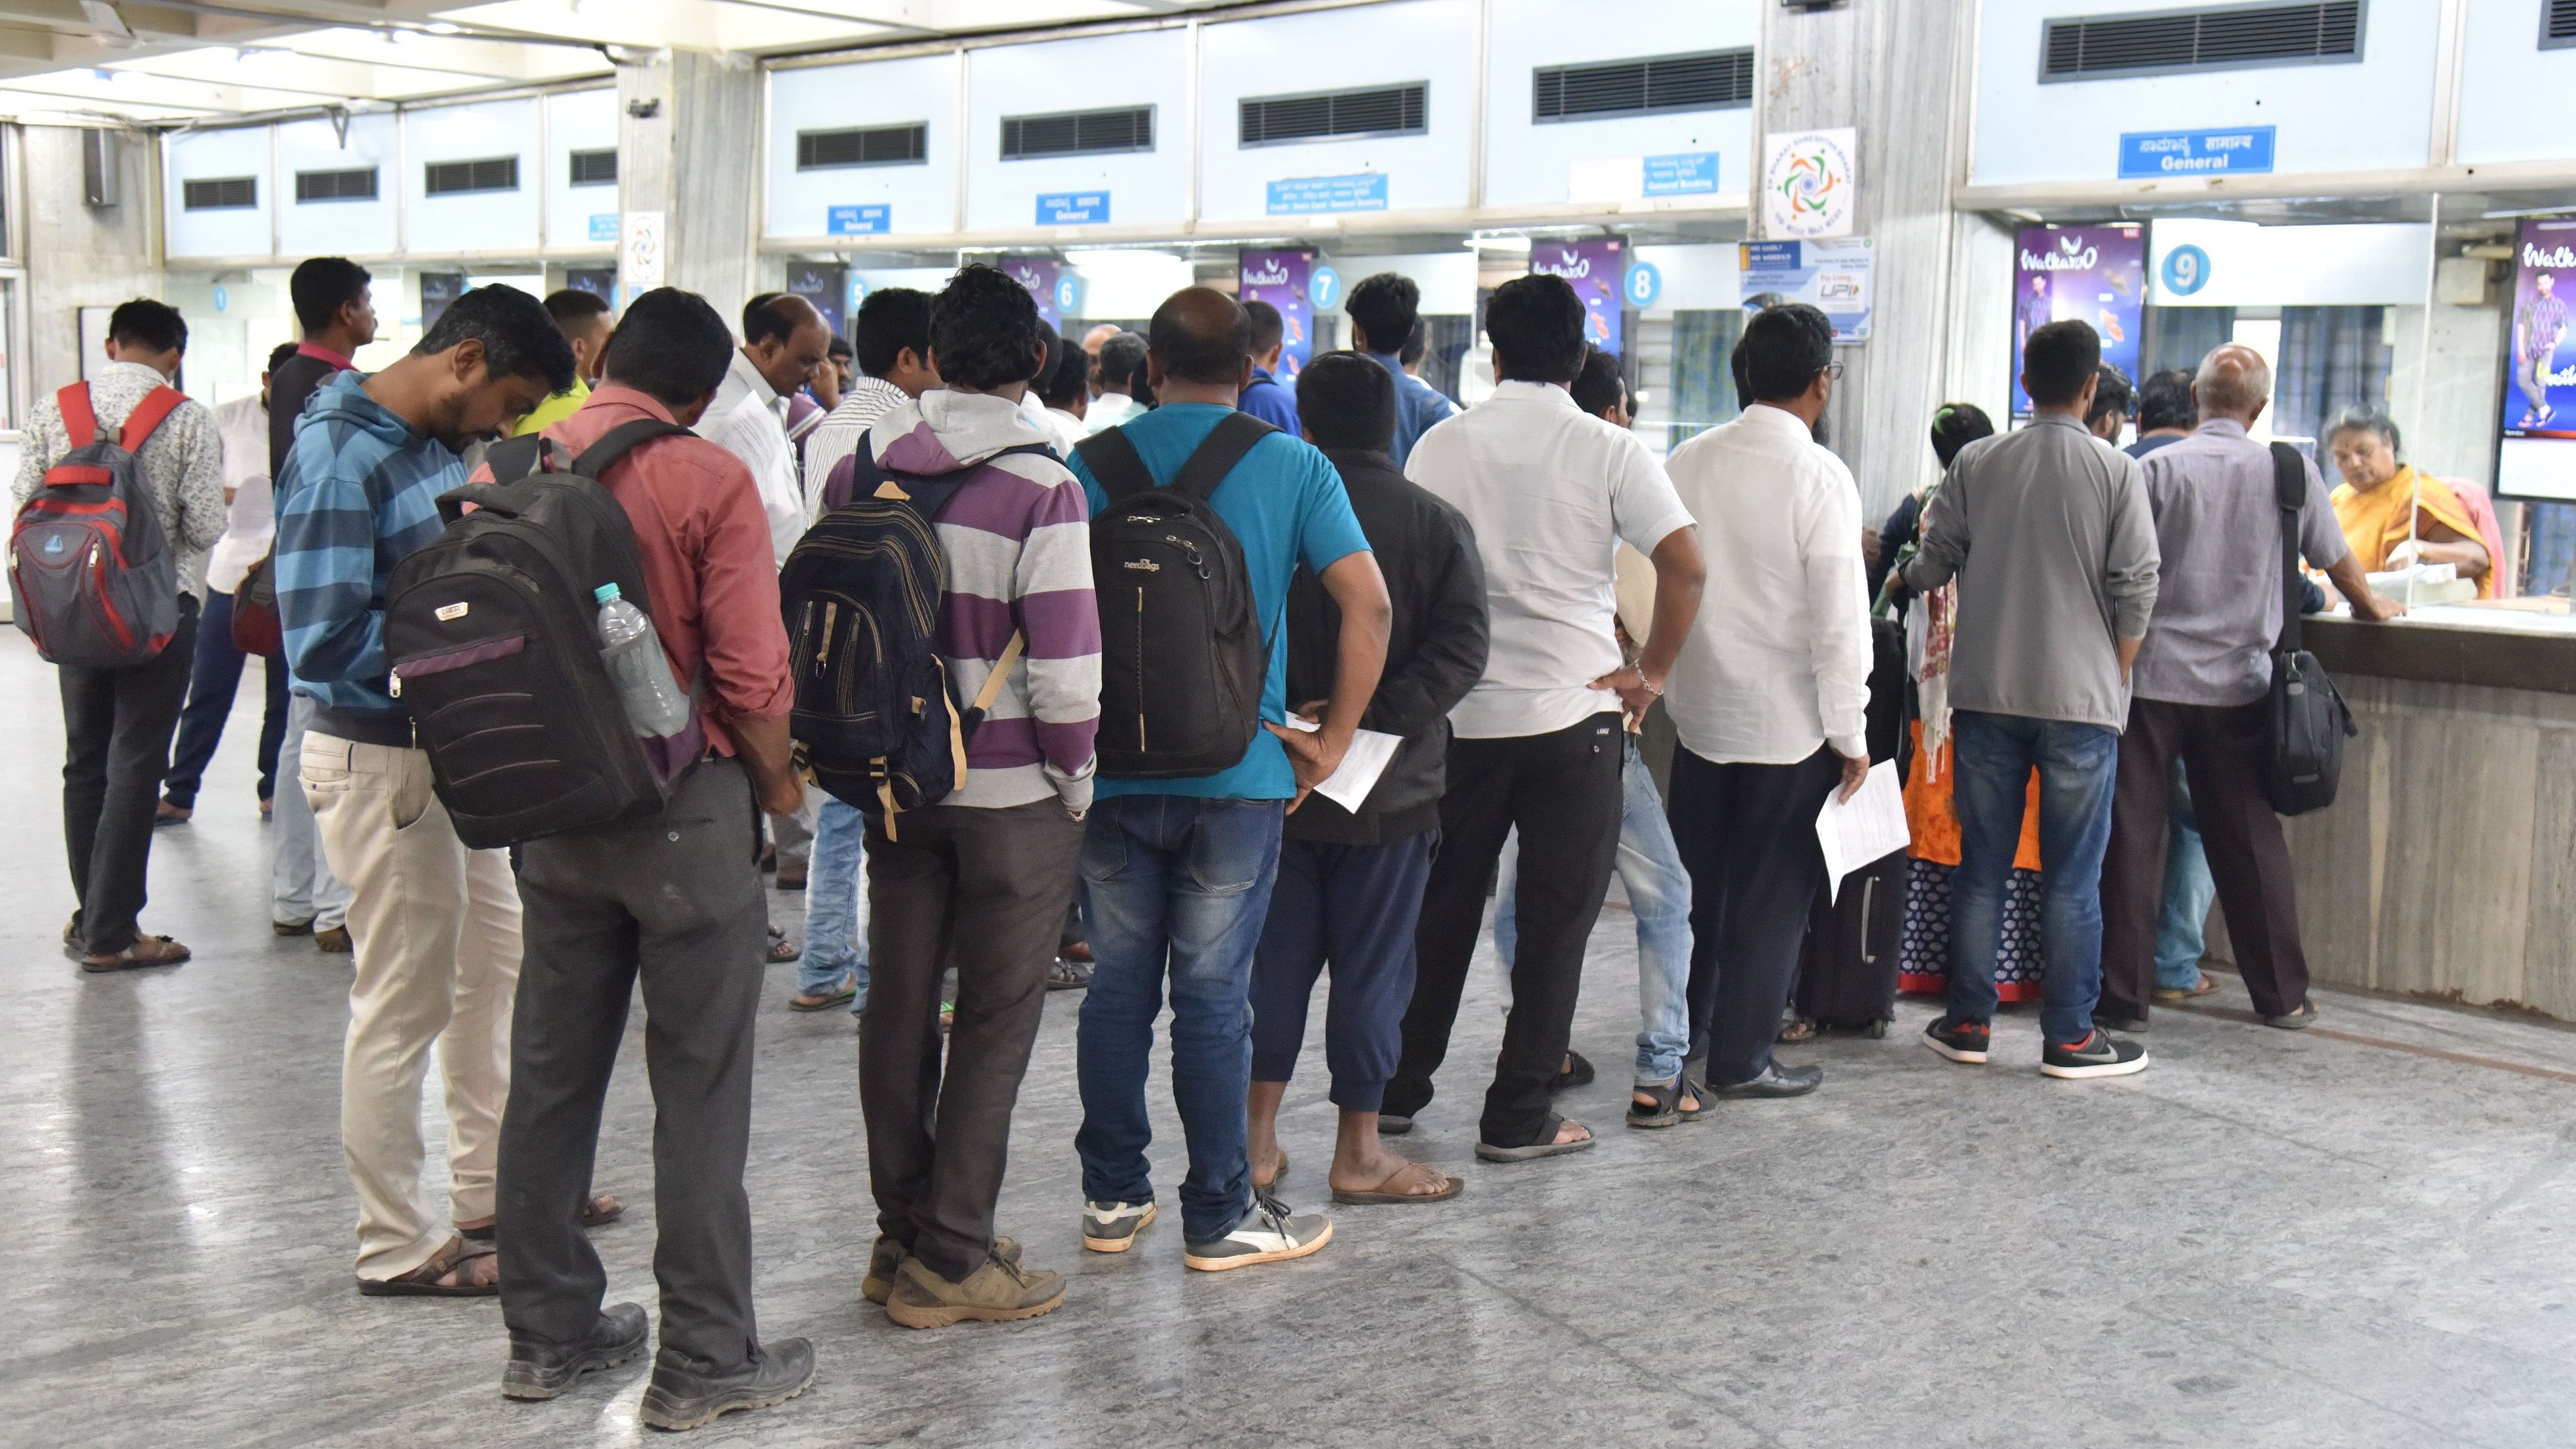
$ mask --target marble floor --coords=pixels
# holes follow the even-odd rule
[[[786,1013],[792,968],[771,968],[750,1173],[763,1330],[814,1338],[821,1368],[813,1390],[784,1408],[726,1419],[697,1442],[803,1445],[1890,1445],[2565,1446],[2576,1443],[2576,1032],[2480,1013],[2325,992],[2323,1027],[2297,1036],[2255,1026],[2233,986],[2210,1009],[2159,1015],[2144,1076],[2080,1085],[2042,1079],[2032,1018],[2007,1016],[1989,1070],[1952,1067],[1911,1040],[1931,1008],[1908,1000],[1888,1040],[1840,1037],[1785,1053],[1826,1066],[1823,1092],[1653,1134],[1618,1127],[1636,998],[1628,917],[1614,906],[1596,933],[1576,1044],[1605,1069],[1568,1107],[1604,1130],[1590,1155],[1510,1168],[1473,1160],[1477,1070],[1499,1035],[1491,981],[1479,974],[1442,1092],[1407,1145],[1469,1181],[1449,1206],[1339,1209],[1335,1243],[1309,1261],[1218,1276],[1183,1271],[1175,1218],[1122,1258],[1078,1248],[1072,995],[1052,999],[1020,1110],[1001,1224],[1072,1281],[1064,1309],[1028,1324],[909,1333],[860,1302],[856,1283],[872,1229],[848,1018]],[[237,714],[196,823],[159,835],[147,927],[189,940],[198,958],[177,969],[84,980],[55,947],[70,899],[57,841],[60,728],[51,675],[12,630],[0,634],[0,856],[13,886],[0,922],[0,1329],[31,1377],[0,1421],[4,1445],[555,1445],[636,1442],[640,1362],[537,1406],[498,1397],[503,1336],[495,1304],[360,1299],[350,1285],[354,1208],[337,1149],[336,1100],[347,963],[266,931],[264,838],[249,797],[255,714]],[[597,1237],[617,1297],[652,1302],[651,1112],[634,1038],[609,1106],[597,1182],[634,1206]],[[1315,1045],[1286,1105],[1291,1200],[1314,1203],[1333,1125]],[[1158,1065],[1156,1164],[1168,1212],[1182,1154]],[[772,897],[782,924],[800,925],[800,897]]]

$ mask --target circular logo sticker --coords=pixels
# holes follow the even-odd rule
[[[2177,296],[2191,296],[2206,286],[2211,270],[2211,260],[2206,251],[2193,243],[2173,247],[2165,256],[2159,271],[2160,282],[2165,291]]]
[[[1625,294],[1628,305],[1639,310],[1652,308],[1660,296],[1662,283],[1659,269],[1650,263],[1638,261],[1630,269],[1626,276]]]
[[[1762,201],[1767,234],[1774,239],[1835,237],[1850,234],[1856,196],[1853,129],[1843,128],[1771,134]]]
[[[1311,271],[1308,283],[1308,299],[1318,311],[1330,310],[1338,305],[1341,283],[1337,271],[1328,266],[1318,266]]]

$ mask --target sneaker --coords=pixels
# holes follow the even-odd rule
[[[1184,1261],[1187,1268],[1203,1271],[1220,1271],[1308,1256],[1324,1247],[1334,1234],[1331,1220],[1321,1214],[1292,1216],[1281,1201],[1256,1188],[1253,1205],[1228,1234],[1212,1241],[1185,1242]]]
[[[861,1287],[862,1297],[874,1305],[885,1306],[894,1290],[896,1273],[907,1255],[902,1246],[889,1237],[881,1234],[875,1240]],[[1021,1249],[1016,1239],[1001,1235],[994,1240],[993,1255],[1015,1266],[1021,1260]]]
[[[2064,1079],[2086,1079],[2127,1075],[2143,1071],[2150,1064],[2146,1049],[2138,1043],[2115,1037],[2097,1028],[2079,1042],[2069,1045],[2047,1044],[2041,1069],[2044,1075]]]
[[[503,1396],[518,1400],[547,1400],[559,1396],[580,1376],[627,1362],[641,1352],[649,1338],[646,1312],[635,1303],[622,1303],[606,1308],[588,1336],[573,1344],[553,1344],[512,1337],[502,1383]]]
[[[906,1258],[897,1273],[894,1290],[886,1305],[888,1317],[898,1325],[918,1329],[945,1327],[968,1321],[999,1322],[1025,1320],[1051,1312],[1062,1304],[1066,1291],[1062,1275],[1051,1271],[1027,1269],[1015,1261],[1006,1261],[996,1251],[963,1282],[951,1282],[917,1258]]]
[[[1084,1247],[1095,1252],[1118,1253],[1127,1251],[1141,1233],[1157,1216],[1156,1205],[1150,1200],[1140,1204],[1117,1202],[1086,1202],[1081,1218]]]
[[[1923,1041],[1928,1048],[1951,1061],[1966,1064],[1985,1064],[1989,1059],[1991,1032],[1989,1024],[1968,1022],[1953,1023],[1945,1017],[1936,1019],[1924,1030]]]
[[[700,1373],[685,1357],[666,1347],[658,1355],[638,1413],[643,1424],[666,1430],[690,1430],[708,1424],[725,1413],[769,1407],[801,1394],[814,1380],[814,1356],[808,1340],[790,1337],[761,1346],[748,1361],[726,1373]]]

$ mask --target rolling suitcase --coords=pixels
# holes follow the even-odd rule
[[[1899,972],[1899,941],[1910,856],[1901,850],[1856,869],[1844,878],[1838,899],[1830,901],[1819,891],[1804,944],[1792,1006],[1797,1015],[1823,1027],[1866,1031],[1874,1037],[1882,1036],[1893,1019]]]

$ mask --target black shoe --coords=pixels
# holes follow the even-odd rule
[[[1812,1065],[1796,1068],[1783,1068],[1775,1061],[1766,1065],[1762,1073],[1744,1082],[1715,1087],[1713,1091],[1719,1098],[1779,1098],[1803,1095],[1818,1089],[1824,1076],[1821,1066]]]
[[[639,1418],[647,1425],[671,1431],[698,1428],[729,1412],[770,1407],[803,1393],[815,1377],[812,1345],[804,1338],[787,1338],[763,1345],[751,1360],[728,1372],[710,1375],[695,1370],[684,1357],[666,1347],[656,1357],[652,1376],[641,1402]]]
[[[1923,1040],[1930,1049],[1949,1060],[1965,1064],[1983,1064],[1988,1061],[1991,1047],[1991,1027],[1986,1023],[1954,1023],[1945,1017],[1935,1019],[1924,1031]]]
[[[2051,1077],[2077,1080],[2127,1075],[2143,1071],[2149,1064],[2147,1050],[2140,1044],[2112,1036],[2096,1027],[2082,1042],[2069,1045],[2049,1044],[2044,1049],[2042,1073]]]
[[[627,1362],[642,1351],[649,1337],[646,1311],[632,1302],[607,1307],[585,1339],[567,1345],[524,1340],[513,1334],[502,1382],[503,1396],[519,1400],[547,1400],[558,1396],[583,1375]]]

